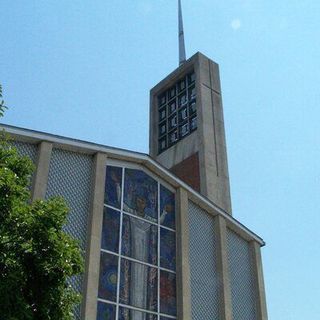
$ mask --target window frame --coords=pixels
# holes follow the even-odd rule
[[[178,282],[177,271],[177,260],[176,262],[176,266],[174,271],[161,266],[161,230],[166,230],[174,233],[175,237],[175,255],[177,258],[177,231],[175,223],[175,230],[160,223],[161,207],[160,203],[161,199],[160,195],[161,185],[169,191],[173,193],[175,197],[175,219],[177,222],[177,191],[169,184],[144,167],[143,166],[123,161],[108,159],[106,163],[106,167],[111,166],[121,168],[121,202],[120,209],[108,204],[104,203],[104,208],[109,208],[118,212],[120,220],[119,237],[119,249],[117,253],[112,251],[101,248],[101,243],[99,249],[100,255],[99,262],[101,257],[102,252],[115,256],[118,260],[116,302],[107,300],[97,297],[97,307],[99,302],[116,306],[116,319],[118,319],[119,313],[121,307],[131,310],[139,311],[148,314],[152,314],[157,316],[157,320],[163,317],[170,319],[177,319],[178,315],[178,293],[177,286]],[[158,277],[157,292],[157,312],[120,303],[120,290],[121,262],[123,258],[131,262],[135,262],[150,267],[156,268]],[[156,181],[157,185],[158,217],[158,222],[153,222],[145,218],[137,216],[129,212],[124,209],[124,192],[125,170],[128,169],[140,170]],[[145,262],[123,255],[121,251],[122,233],[122,224],[124,215],[129,217],[131,216],[157,226],[157,265],[155,265]],[[160,277],[161,271],[168,272],[175,275],[176,281],[175,285],[176,287],[176,315],[174,316],[162,313],[160,309]],[[101,236],[102,234],[102,227],[101,229]]]
[[[190,126],[187,134],[181,135],[181,126],[187,123],[191,123],[191,119],[196,116],[198,112],[197,107],[197,91],[198,89],[196,81],[196,74],[194,70],[190,70],[168,87],[160,91],[160,93],[156,95],[156,107],[158,111],[157,125],[157,132],[158,154],[160,154],[191,134],[198,128],[198,124],[192,131]],[[160,125],[166,121],[167,125],[166,132],[164,133],[160,131]],[[171,142],[171,136],[174,130],[178,129],[176,140]],[[176,126],[171,126],[170,122],[175,115],[177,118]],[[186,117],[181,118],[181,111],[186,107]],[[163,148],[160,144],[166,135],[166,146]],[[160,118],[162,110],[165,110],[165,115]],[[165,103],[158,102],[165,97],[166,101]],[[175,105],[174,111],[170,106],[174,103]],[[184,84],[182,89],[181,86],[182,82]],[[190,81],[192,77],[194,81]],[[174,96],[171,94],[175,92]]]

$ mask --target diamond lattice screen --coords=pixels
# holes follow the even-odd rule
[[[228,258],[232,300],[233,320],[257,320],[256,305],[257,300],[255,286],[255,280],[249,243],[234,232],[228,229],[227,234]]]
[[[59,195],[64,197],[70,209],[70,212],[68,216],[68,221],[64,230],[80,241],[82,250],[85,250],[87,238],[87,224],[90,207],[91,193],[91,184],[93,160],[92,156],[57,149],[53,149],[50,164],[47,189],[46,198]],[[81,291],[82,285],[82,277],[73,277],[70,281],[71,285],[79,291]],[[76,319],[80,319],[80,308],[77,308],[76,313]]]
[[[193,203],[189,201],[188,219],[189,229],[189,251],[190,267],[191,289],[191,301],[192,320],[203,320],[220,319],[219,312],[219,282],[216,263],[216,241],[214,233],[214,220],[210,215]]]
[[[13,141],[11,143],[15,148],[16,146],[19,155],[23,156],[27,156],[31,159],[34,164],[36,164],[37,157],[38,147],[37,145],[23,142]],[[33,174],[30,178],[29,187],[30,191],[31,190],[32,180]]]
[[[13,141],[10,143],[15,147],[17,148],[19,155],[24,156],[28,156],[32,161],[34,164],[36,161],[37,156],[37,152],[38,148],[37,145],[23,142]]]

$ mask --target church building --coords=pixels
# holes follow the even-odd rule
[[[75,320],[171,320],[267,320],[266,302],[260,249],[266,244],[261,238],[235,218],[232,212],[219,69],[218,64],[199,52],[188,59],[185,58],[181,9],[180,4],[179,13],[180,66],[150,90],[150,121],[149,154],[145,154],[6,125],[1,125],[14,139],[14,143],[20,154],[29,156],[37,167],[32,178],[32,199],[44,199],[59,195],[65,198],[70,208],[70,212],[65,230],[80,241],[85,259],[85,270],[84,275],[70,279],[71,285],[82,294],[82,301],[76,312]]]

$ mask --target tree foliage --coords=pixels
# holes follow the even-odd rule
[[[7,109],[7,107],[6,107],[3,99],[1,98],[3,98],[2,93],[2,87],[0,84],[0,117],[3,116],[5,109]]]
[[[83,272],[83,261],[77,241],[73,239],[62,230],[69,210],[62,198],[54,198],[46,201],[38,200],[32,203],[30,201],[29,183],[33,168],[33,164],[29,158],[19,156],[17,151],[6,139],[3,132],[0,138],[0,320],[69,320],[73,319],[74,304],[79,302],[79,296],[67,283],[67,278]]]

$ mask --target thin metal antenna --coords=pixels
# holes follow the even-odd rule
[[[186,60],[185,44],[184,37],[183,21],[181,4],[181,0],[178,0],[178,11],[179,29],[178,35],[179,37],[179,65],[182,65]]]

